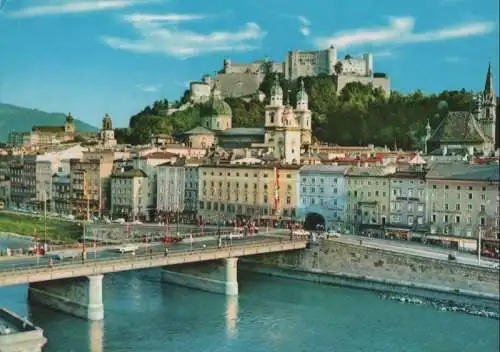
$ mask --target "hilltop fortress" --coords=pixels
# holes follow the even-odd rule
[[[217,83],[223,97],[231,97],[247,99],[255,97],[262,101],[265,97],[263,93],[259,91],[259,86],[266,74],[270,72],[283,74],[287,80],[295,80],[300,77],[317,76],[321,74],[338,75],[338,93],[347,84],[351,82],[360,82],[364,84],[371,84],[376,88],[381,88],[388,96],[391,90],[390,81],[386,74],[373,72],[373,55],[365,52],[361,57],[354,57],[347,55],[342,59],[337,58],[337,49],[332,46],[326,50],[312,51],[289,51],[284,62],[273,62],[266,59],[247,63],[233,63],[228,59],[224,60],[222,69],[213,77],[208,75],[203,76],[201,80],[190,83],[190,97],[192,102],[197,103],[207,102],[210,98],[213,87]]]

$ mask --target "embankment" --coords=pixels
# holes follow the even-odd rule
[[[473,300],[477,303],[493,306],[498,310],[499,300],[499,270],[490,269],[399,253],[332,241],[323,241],[318,245],[306,250],[295,252],[269,254],[250,257],[240,260],[240,269],[271,275],[328,284],[422,297],[453,301],[459,303],[466,303]]]

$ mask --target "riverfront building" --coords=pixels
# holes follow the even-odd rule
[[[157,200],[156,209],[159,211],[180,212],[184,211],[185,205],[185,168],[184,162],[169,163],[164,164],[158,165],[157,184]]]
[[[370,232],[379,233],[384,232],[384,228],[388,221],[390,212],[389,208],[390,200],[389,194],[390,190],[390,181],[389,176],[396,171],[394,166],[379,166],[375,167],[350,167],[346,173],[348,192],[347,215],[346,214],[347,221],[351,226],[352,231],[357,232]]]
[[[121,217],[132,220],[139,219],[145,219],[149,218],[149,208],[152,204],[148,203],[150,192],[150,187],[146,173],[141,170],[135,169],[126,170],[120,169],[114,172],[111,177],[111,191],[110,206],[112,217]]]
[[[110,203],[108,199],[110,191],[109,186],[109,178],[113,170],[114,153],[111,151],[94,151],[90,152],[83,152],[83,159],[70,159],[70,182],[72,211],[73,215],[82,218],[86,218],[88,214],[99,216],[108,212]]]
[[[425,176],[426,172],[423,166],[411,166],[405,169],[397,170],[394,174],[390,175],[390,215],[387,228],[388,231],[398,237],[406,237],[412,232],[425,232],[426,216],[426,193]]]
[[[199,166],[199,213],[203,218],[213,222],[222,221],[228,221],[238,218],[245,218],[277,220],[283,218],[291,219],[296,217],[297,195],[297,179],[300,167],[296,165],[279,165],[263,164],[249,165],[227,164],[209,164]]]
[[[185,161],[184,169],[185,167],[185,174],[184,197],[184,211],[193,214],[197,213],[198,207],[199,181],[199,167],[200,161],[196,159],[189,159]]]
[[[428,221],[431,233],[460,236],[478,237],[480,231],[484,238],[499,238],[500,219],[499,206],[500,197],[499,192],[499,164],[490,165],[456,164],[437,164],[433,166],[426,176],[427,181],[428,211]]]
[[[300,172],[298,188],[299,198],[298,206],[300,219],[301,217],[308,224],[308,218],[314,214],[320,215],[325,228],[343,228],[344,224],[344,217],[347,204],[347,185],[344,175],[347,169],[347,166],[325,165],[307,165],[301,167]]]

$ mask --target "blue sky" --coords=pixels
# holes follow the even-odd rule
[[[494,69],[496,89],[499,93],[499,71],[498,0],[354,0],[350,1],[326,0],[293,1],[287,0],[252,0],[248,1],[202,0],[0,0],[0,101],[47,111],[71,112],[76,117],[97,126],[106,112],[112,115],[116,126],[125,127],[131,115],[159,98],[178,99],[190,81],[220,69],[224,58],[231,58],[233,62],[245,62],[268,57],[282,62],[287,51],[293,49],[312,50],[336,44],[341,55],[373,52],[375,71],[389,73],[394,89],[406,92],[419,89],[425,92],[436,92],[446,89],[482,89],[489,59]]]

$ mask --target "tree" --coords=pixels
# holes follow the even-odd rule
[[[334,70],[336,75],[338,76],[342,74],[343,70],[343,63],[340,61],[338,61],[334,66]]]

